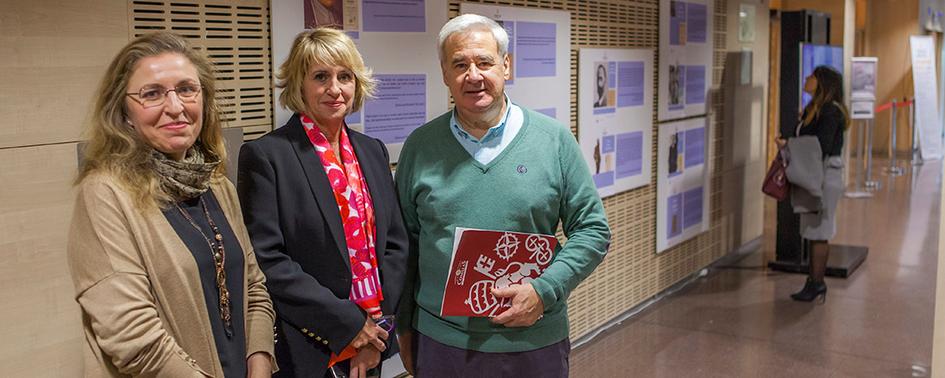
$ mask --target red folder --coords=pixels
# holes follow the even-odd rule
[[[539,277],[551,262],[558,242],[555,236],[550,235],[462,228],[456,228],[449,274],[447,280],[440,315],[445,316],[488,317],[496,316],[511,307],[510,299],[498,299],[490,291],[495,287],[501,288],[519,284],[525,284]]]

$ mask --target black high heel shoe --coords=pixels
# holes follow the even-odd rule
[[[820,297],[821,303],[825,303],[826,299],[827,289],[825,282],[815,282],[810,278],[808,278],[802,290],[791,295],[791,298],[797,301],[811,302]]]

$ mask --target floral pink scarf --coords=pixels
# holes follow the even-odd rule
[[[380,303],[383,298],[375,247],[375,222],[373,202],[356,156],[345,129],[342,128],[340,138],[341,161],[338,160],[327,139],[311,119],[304,115],[300,115],[301,122],[323,165],[333,191],[343,223],[347,248],[352,272],[352,285],[350,298],[373,317],[381,315]]]

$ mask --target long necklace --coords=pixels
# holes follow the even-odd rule
[[[201,196],[199,200],[207,220],[214,234],[213,238],[208,237],[187,212],[175,201],[175,205],[184,218],[198,231],[205,240],[210,248],[215,267],[215,280],[218,291],[219,312],[224,323],[227,336],[232,336],[230,304],[230,296],[226,285],[225,260],[226,256],[223,241],[222,235],[210,215],[203,196]]]

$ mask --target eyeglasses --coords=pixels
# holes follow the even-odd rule
[[[126,93],[127,96],[132,96],[133,99],[146,108],[159,106],[164,104],[167,97],[168,93],[172,91],[176,93],[181,102],[188,103],[193,103],[197,101],[197,97],[201,90],[201,85],[194,83],[184,83],[170,89],[165,89],[164,87],[153,85],[146,86],[135,93]]]

